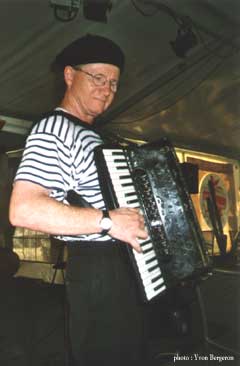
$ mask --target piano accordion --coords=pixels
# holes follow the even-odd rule
[[[209,269],[209,261],[201,230],[198,223],[193,206],[174,148],[166,138],[155,143],[138,146],[112,148],[104,145],[96,147],[95,156],[100,184],[107,209],[112,209],[120,207],[130,207],[139,208],[144,217],[148,235],[147,240],[139,240],[143,253],[138,253],[129,246],[126,246],[133,266],[141,296],[144,302],[155,300],[167,289],[177,285],[181,282],[191,278],[198,278]]]

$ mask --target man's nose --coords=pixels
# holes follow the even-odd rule
[[[106,81],[104,85],[102,87],[105,95],[110,95],[111,93],[111,83],[110,81]]]

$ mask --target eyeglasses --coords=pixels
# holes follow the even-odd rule
[[[109,82],[111,91],[114,93],[116,93],[119,84],[117,80],[108,80],[105,75],[101,74],[92,74],[86,71],[79,67],[75,67],[74,68],[76,71],[80,71],[87,75],[91,77],[91,79],[95,86],[105,86],[107,82]]]

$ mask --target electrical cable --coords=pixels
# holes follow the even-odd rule
[[[200,41],[203,46],[208,52],[212,52],[213,50],[208,46],[206,42],[203,38],[201,33],[197,27],[193,24],[194,29]],[[225,55],[220,55],[218,52],[214,51],[214,55],[219,58],[223,60],[224,60],[230,57],[229,54]],[[239,49],[237,47],[233,47],[233,46],[231,43],[230,45],[228,44],[233,50],[233,54],[239,52]],[[224,42],[225,44],[225,39]],[[220,38],[219,40],[221,40]],[[234,51],[235,49],[235,53]]]
[[[195,86],[191,88],[183,94],[176,98],[174,102],[167,105],[158,110],[153,112],[154,113],[147,114],[136,119],[128,120],[129,121],[113,120],[111,121],[111,125],[118,124],[122,124],[120,125],[138,122],[143,120],[151,118],[159,114],[162,110],[166,110],[175,105],[182,99],[184,98],[198,88],[205,81],[214,73],[215,73],[218,68],[222,66],[222,63],[219,63],[202,78]],[[166,95],[168,96],[163,96],[165,97],[158,102],[162,104],[162,101],[170,96],[171,95]],[[180,81],[177,85],[182,85],[182,81]],[[172,90],[176,90],[176,85],[172,88]]]
[[[151,13],[145,13],[144,10],[140,9],[142,8],[138,6],[140,5],[137,5],[137,2],[139,1],[135,0],[131,0],[132,3],[135,9],[142,15],[146,17],[153,16],[157,13],[158,13],[158,11],[160,10],[156,9]]]
[[[120,124],[132,123],[137,122],[146,118],[150,118],[159,113],[164,109],[164,110],[169,108],[174,105],[180,100],[182,99],[196,89],[207,79],[211,76],[212,73],[216,72],[217,69],[222,66],[223,61],[227,59],[227,57],[225,57],[224,58],[220,58],[221,62],[218,64],[211,70],[198,82],[197,87],[196,85],[188,91],[181,96],[180,96],[176,99],[174,103],[170,104],[163,108],[159,109],[155,112],[136,119],[125,121],[114,121],[111,123],[122,123]],[[209,58],[216,55],[215,50],[211,50],[211,55],[208,54]],[[163,98],[160,102],[161,103],[162,101],[170,96],[170,94],[169,94]],[[231,57],[234,53],[235,55],[236,50],[235,49],[232,55],[231,53],[228,57]],[[174,91],[176,88],[176,84],[173,89]],[[208,62],[208,59],[205,61]],[[177,87],[179,84],[178,82]],[[185,71],[181,72],[184,73],[184,72]]]
[[[161,9],[163,9],[169,13],[176,21],[178,25],[182,24],[182,27],[184,23],[184,27],[188,27],[190,30],[193,25],[195,29],[196,28],[200,36],[199,28],[192,20],[190,17],[186,16],[179,16],[164,4],[156,4],[155,2],[149,1],[145,1],[145,3],[155,5],[161,6]],[[239,48],[235,47],[234,48],[231,41],[231,48],[233,48],[233,52],[225,56],[221,57],[216,51],[216,46],[215,49],[206,48],[208,52],[209,53],[203,57],[206,57],[211,56],[209,57],[215,56],[222,61],[223,61],[230,57],[240,50]],[[181,99],[196,89],[196,85],[194,88],[192,88],[181,96],[173,103],[172,103],[165,108],[167,109],[178,102]],[[123,124],[128,123],[140,121],[138,117],[137,119],[125,121],[112,121],[113,124],[119,123]],[[225,37],[225,39],[219,38],[219,37],[215,35],[219,43],[218,48],[223,45],[228,41]],[[203,82],[207,79],[206,78],[220,66],[221,66],[221,62],[218,66],[208,73],[206,77],[199,81],[197,88],[202,82]],[[148,118],[157,114],[161,112],[163,110],[161,109],[156,112],[152,113],[152,114],[141,117],[141,120],[145,118]],[[209,31],[205,29],[205,33],[209,33]],[[206,44],[202,38],[201,38],[205,45],[207,45]],[[118,112],[122,114],[122,111]],[[228,44],[229,47],[229,41],[227,44]],[[150,91],[151,95],[152,91]],[[135,100],[137,103],[136,99],[135,97]],[[105,122],[107,122],[106,119]],[[176,19],[181,19],[179,20]],[[208,54],[211,53],[210,55]]]
[[[240,48],[233,44],[232,39],[228,37],[222,38],[217,34],[196,23],[190,16],[182,15],[178,13],[172,9],[167,5],[161,2],[157,2],[153,0],[131,0],[136,10],[144,16],[151,16],[155,15],[158,11],[162,11],[166,13],[173,18],[176,23],[183,32],[191,32],[193,28],[200,41],[203,45],[208,51],[212,51],[207,45],[202,36],[201,32],[206,34],[209,36],[213,37],[217,40],[223,43],[224,42],[226,46],[230,47],[234,49],[238,52]],[[145,13],[141,7],[137,6],[136,3],[137,1],[143,3],[141,4],[149,5],[156,8],[156,12],[149,13],[149,14]],[[216,56],[220,58],[225,58],[229,56],[222,56],[216,53]]]

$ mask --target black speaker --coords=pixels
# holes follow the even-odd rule
[[[83,3],[83,14],[85,18],[89,20],[102,22],[106,23],[107,21],[107,12],[110,12],[112,8],[112,4],[110,0],[84,0]]]
[[[199,192],[199,185],[198,172],[199,168],[197,164],[195,164],[184,162],[185,163],[181,163],[182,172],[186,182],[188,190],[190,194],[194,194]]]

